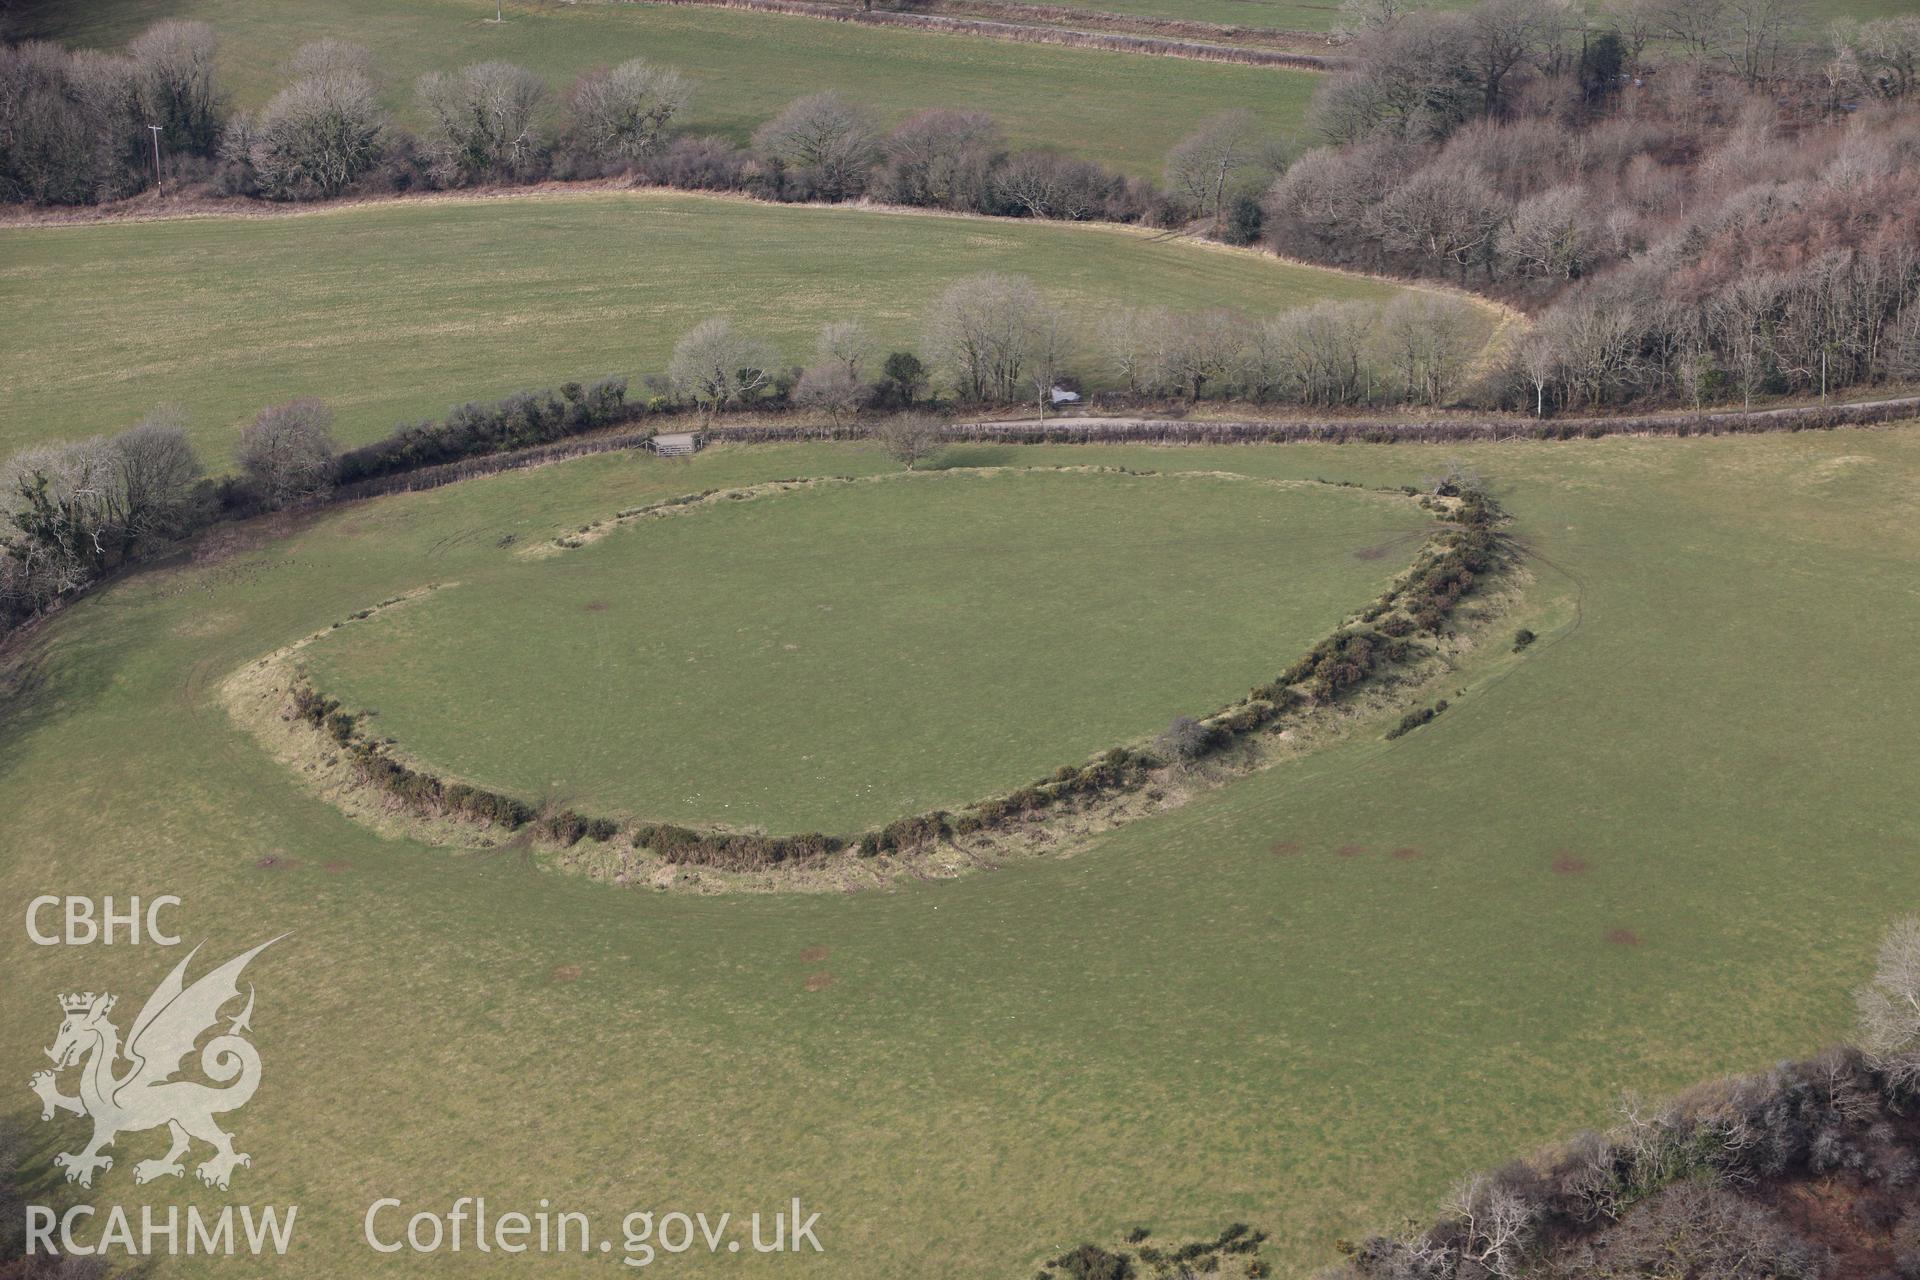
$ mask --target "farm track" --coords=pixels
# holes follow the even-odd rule
[[[971,422],[952,426],[956,438],[975,439],[1015,438],[1038,432],[1086,432],[1089,438],[1125,439],[1128,434],[1151,430],[1190,434],[1198,440],[1214,433],[1271,431],[1293,428],[1387,433],[1396,441],[1418,442],[1467,426],[1484,432],[1484,439],[1534,438],[1529,430],[1544,420],[1520,417],[1482,420],[1444,419],[1411,422],[1404,419],[1261,420],[1257,419],[1192,421],[1149,417],[1087,417]],[[1863,420],[1887,411],[1920,416],[1920,396],[1905,396],[1833,406],[1785,406],[1769,409],[1687,414],[1650,415],[1646,418],[1595,417],[1546,419],[1557,428],[1577,434],[1593,429],[1607,430],[1624,422],[1650,422],[1673,427],[1696,425],[1701,433],[1738,430],[1776,422],[1790,422],[1828,412]]]

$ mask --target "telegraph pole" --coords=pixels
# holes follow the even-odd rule
[[[149,125],[153,140],[153,151],[157,192],[162,188],[162,178],[160,154],[160,136],[163,126],[159,125]]]

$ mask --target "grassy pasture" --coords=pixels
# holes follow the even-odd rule
[[[1070,133],[1119,163],[1152,174],[1169,142],[1227,98],[1267,115],[1284,133],[1295,129],[1315,82],[1314,75],[1177,63],[1169,68],[1131,65],[1166,60],[966,41],[987,49],[948,48],[950,39],[763,15],[663,10],[642,4],[507,0],[508,24],[494,27],[490,0],[343,0],[317,7],[276,0],[100,0],[83,7],[55,0],[21,0],[15,31],[111,48],[161,16],[197,16],[217,25],[227,43],[229,74],[247,106],[266,100],[278,83],[274,72],[297,43],[327,34],[356,39],[378,50],[392,82],[388,97],[404,113],[414,78],[424,70],[498,56],[534,65],[560,85],[583,69],[636,54],[670,61],[695,74],[709,90],[693,115],[696,126],[744,135],[779,102],[820,85],[835,87],[893,113],[927,105],[978,105],[990,110],[1020,139],[1066,144]],[[1337,0],[1053,0],[1070,8],[1312,32],[1328,31],[1340,20]],[[1835,17],[1879,18],[1911,11],[1909,0],[1806,0],[1803,23],[1815,36]],[[1137,109],[1143,92],[1177,113],[1171,120]],[[1126,132],[1102,127],[1114,108],[1130,112]],[[1464,7],[1466,0],[1437,0],[1444,7]],[[1212,75],[1230,69],[1247,77]]]
[[[561,92],[580,73],[637,56],[674,65],[694,79],[696,96],[684,127],[743,140],[790,99],[829,87],[870,106],[892,122],[925,107],[968,107],[989,111],[1018,145],[1053,145],[1138,175],[1158,178],[1167,149],[1206,119],[1230,107],[1250,109],[1282,139],[1297,143],[1305,106],[1319,80],[1315,73],[857,27],[807,18],[632,4],[508,3],[506,24],[492,25],[492,0],[335,0],[322,6],[281,0],[103,0],[85,5],[30,0],[15,26],[24,33],[99,47],[117,47],[160,16],[196,17],[213,24],[222,37],[221,73],[241,107],[259,106],[285,83],[284,64],[299,44],[327,35],[372,47],[386,81],[385,96],[401,121],[416,125],[412,95],[419,74],[489,59],[513,60],[538,70]]]
[[[267,219],[217,218],[0,230],[0,436],[0,451],[117,428],[162,401],[183,405],[212,466],[224,466],[240,427],[264,404],[315,394],[334,405],[341,443],[360,443],[461,401],[616,373],[637,375],[664,371],[675,340],[716,313],[771,340],[788,361],[807,360],[818,327],[831,320],[860,320],[885,344],[917,347],[925,308],[953,280],[988,269],[1025,274],[1082,317],[1117,305],[1153,303],[1191,311],[1221,305],[1261,315],[1326,297],[1391,298],[1390,285],[1164,239],[1136,230],[767,205],[676,193],[604,193],[380,204]]]
[[[1327,32],[1339,23],[1340,7],[1336,0],[1050,0],[1070,8],[1311,32]],[[1807,0],[1803,7],[1804,23],[1809,35],[1817,37],[1829,21],[1845,17],[1868,19],[1894,16],[1911,11],[1910,0]],[[1437,0],[1436,8],[1465,8],[1470,0]]]
[[[1209,477],[939,472],[768,496],[626,527],[578,550],[529,560],[512,555],[423,601],[328,635],[306,654],[318,688],[379,714],[372,727],[443,771],[522,797],[550,796],[590,813],[797,831],[853,832],[932,807],[954,809],[1163,727],[1175,714],[1204,715],[1268,677],[1379,592],[1410,559],[1434,522],[1406,500],[1322,486],[1287,489]]]
[[[1452,711],[1394,743],[1371,732],[1106,836],[1077,856],[882,893],[740,900],[662,896],[539,873],[511,851],[471,858],[377,838],[311,795],[229,722],[212,693],[225,672],[388,593],[497,572],[500,535],[544,538],[627,504],[697,488],[884,467],[851,446],[716,450],[681,466],[627,456],[593,458],[252,529],[219,554],[134,577],[77,604],[11,657],[16,687],[0,708],[0,902],[46,893],[181,893],[183,930],[219,956],[293,929],[253,970],[265,1084],[234,1125],[255,1163],[235,1181],[235,1199],[302,1205],[293,1254],[262,1274],[321,1277],[491,1274],[498,1257],[373,1258],[359,1242],[360,1216],[378,1195],[440,1209],[461,1193],[528,1208],[542,1195],[610,1221],[631,1208],[765,1210],[797,1193],[820,1212],[825,1255],[781,1260],[781,1274],[854,1280],[1030,1275],[1038,1255],[1144,1221],[1172,1235],[1244,1218],[1271,1229],[1282,1276],[1328,1261],[1333,1242],[1423,1211],[1459,1173],[1605,1117],[1619,1089],[1659,1090],[1809,1050],[1842,1030],[1881,929],[1920,898],[1911,783],[1920,767],[1920,593],[1920,432],[1895,429],[1735,439],[1625,439],[1462,448],[960,449],[950,462],[1108,464],[1398,484],[1461,461],[1490,477],[1537,557],[1519,624],[1543,636],[1522,656],[1490,651],[1462,668]],[[152,948],[35,948],[16,925],[0,942],[0,1079],[25,1080],[54,1034],[57,991],[107,987],[136,1002],[178,957]],[[132,1185],[126,1168],[157,1140],[129,1136],[92,1203],[207,1203],[193,1185]],[[80,1134],[70,1119],[33,1129],[31,1194],[61,1204],[47,1160]],[[683,1275],[733,1275],[738,1263],[691,1254],[662,1264]],[[547,1259],[541,1274],[607,1274],[598,1258]],[[159,1276],[227,1274],[181,1259]]]

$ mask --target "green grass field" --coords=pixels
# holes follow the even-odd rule
[[[224,467],[240,427],[263,405],[312,394],[330,401],[342,443],[361,443],[466,400],[618,373],[663,372],[676,339],[707,317],[721,314],[772,341],[789,361],[806,361],[821,324],[856,319],[888,346],[917,347],[927,306],[953,280],[987,270],[1028,274],[1061,304],[1088,318],[1116,305],[1227,306],[1262,315],[1325,297],[1389,299],[1391,286],[1120,229],[779,206],[677,193],[603,193],[362,206],[270,219],[220,218],[0,230],[0,342],[10,357],[0,369],[0,450],[116,429],[161,402],[181,404],[213,466]]]
[[[780,494],[626,527],[573,552],[533,559],[508,556],[430,598],[325,636],[305,655],[316,686],[354,706],[378,708],[374,729],[445,771],[521,797],[550,797],[586,811],[684,823],[852,833],[913,812],[958,807],[1165,727],[1175,715],[1205,715],[1267,678],[1378,593],[1411,558],[1433,521],[1406,500],[1321,486],[1287,489],[1214,478],[960,471]]]
[[[14,24],[23,33],[102,47],[119,46],[158,17],[195,17],[211,22],[222,37],[221,75],[241,107],[258,106],[286,83],[282,67],[299,44],[328,35],[356,41],[375,50],[388,101],[402,121],[413,125],[413,84],[422,73],[489,59],[516,61],[545,74],[559,91],[581,72],[639,56],[678,67],[695,81],[695,99],[683,127],[745,139],[790,99],[829,87],[870,106],[891,122],[926,107],[968,107],[989,111],[1016,145],[1052,145],[1141,176],[1158,178],[1168,149],[1205,120],[1231,107],[1250,109],[1288,144],[1298,144],[1304,109],[1319,79],[1315,73],[1051,47],[945,35],[856,27],[809,18],[625,4],[508,4],[505,25],[491,24],[492,0],[340,0],[320,6],[277,0],[108,0],[81,6],[33,0]]]
[[[19,33],[112,47],[160,17],[193,15],[214,23],[227,41],[229,72],[244,104],[262,102],[278,84],[273,72],[298,43],[326,34],[355,39],[378,50],[392,82],[388,96],[403,110],[415,76],[430,68],[500,56],[535,66],[560,83],[581,70],[636,54],[668,61],[696,74],[708,93],[695,112],[695,124],[742,135],[782,101],[824,83],[896,113],[924,105],[977,105],[992,111],[1022,139],[1054,140],[1056,130],[1085,131],[1087,144],[1153,172],[1158,162],[1147,143],[1180,136],[1168,131],[1192,105],[1231,99],[1267,112],[1284,133],[1296,127],[1314,75],[1176,62],[1171,67],[1137,66],[1169,60],[1009,45],[967,38],[961,49],[950,38],[864,29],[803,19],[711,11],[669,11],[641,4],[507,0],[508,24],[494,27],[492,0],[339,0],[321,7],[278,0],[100,0],[82,7],[56,0],[21,0],[13,26]],[[1329,31],[1340,19],[1336,0],[1054,0],[1071,8],[1313,32]],[[1808,0],[1804,23],[1816,37],[1834,17],[1878,18],[1912,11],[1909,0]],[[1178,113],[1172,121],[1147,111],[1131,118],[1146,137],[1106,128],[1113,110],[1135,111],[1143,93]],[[1438,0],[1446,8],[1466,0]]]
[[[1308,32],[1328,32],[1341,21],[1338,0],[1050,0],[1071,8]],[[1809,0],[1803,7],[1805,32],[1816,40],[1833,19],[1847,17],[1866,19],[1889,17],[1912,12],[1911,0]],[[1436,8],[1465,8],[1470,0],[1436,0]]]
[[[302,1206],[293,1252],[272,1274],[324,1277],[493,1273],[472,1256],[378,1259],[360,1243],[360,1216],[376,1196],[442,1210],[458,1194],[531,1208],[542,1195],[610,1221],[631,1208],[751,1211],[803,1196],[828,1252],[779,1262],[781,1274],[855,1280],[1030,1276],[1040,1255],[1144,1221],[1169,1235],[1241,1218],[1269,1229],[1282,1276],[1332,1260],[1332,1243],[1422,1212],[1461,1173],[1607,1117],[1611,1099],[1806,1052],[1842,1032],[1881,930],[1920,898],[1911,782],[1920,766],[1920,592],[1920,434],[1910,428],[1721,439],[1621,439],[1458,448],[960,449],[949,461],[976,465],[1104,463],[1381,484],[1413,482],[1456,459],[1489,477],[1533,553],[1524,603],[1499,626],[1532,626],[1543,639],[1517,658],[1496,645],[1461,668],[1449,713],[1393,743],[1371,731],[1099,838],[1076,855],[879,893],[712,899],[613,888],[536,870],[512,850],[470,857],[373,836],[262,754],[215,700],[219,681],[242,664],[390,593],[501,573],[503,532],[533,542],[648,498],[788,476],[878,472],[882,458],[852,445],[716,449],[685,465],[608,455],[247,529],[220,553],[132,577],[68,609],[9,656],[16,689],[0,706],[0,885],[13,905],[39,893],[182,894],[181,931],[219,957],[292,929],[251,971],[266,1082],[234,1126],[252,1157],[233,1198]],[[25,1082],[57,1025],[56,991],[109,987],[132,1007],[179,957],[149,948],[35,948],[15,925],[0,948],[0,1078]],[[125,1164],[156,1152],[151,1136],[126,1138],[95,1203],[212,1203],[192,1184],[133,1187]],[[22,1088],[9,1111],[31,1124],[30,1198],[64,1203],[48,1159],[80,1136],[77,1120],[39,1127]],[[676,1275],[734,1275],[738,1262],[690,1254],[666,1264]],[[609,1274],[598,1257],[549,1260],[540,1273]],[[225,1275],[232,1268],[181,1259],[160,1276]],[[1037,582],[1025,599],[1047,609],[1055,584]]]

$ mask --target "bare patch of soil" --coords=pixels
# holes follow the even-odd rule
[[[813,945],[802,950],[799,954],[799,958],[803,963],[812,964],[817,964],[827,959],[830,953],[830,948],[824,945]]]
[[[1271,844],[1269,850],[1270,854],[1275,857],[1290,857],[1298,855],[1301,851],[1301,846],[1298,842],[1290,840],[1278,840]]]
[[[553,968],[549,976],[553,982],[562,984],[571,983],[579,980],[583,972],[582,967],[577,964],[563,964]]]
[[[1551,866],[1553,871],[1562,875],[1580,875],[1589,870],[1590,864],[1585,860],[1563,849],[1556,856]]]
[[[805,981],[804,986],[807,992],[816,992],[827,989],[835,984],[837,980],[834,974],[821,972],[810,975]]]
[[[1639,934],[1634,930],[1627,928],[1617,927],[1608,931],[1605,937],[1607,942],[1618,946],[1636,947],[1640,945],[1642,940]]]
[[[1390,853],[1390,857],[1396,861],[1411,861],[1420,859],[1423,855],[1422,850],[1416,847],[1408,846],[1404,846],[1393,849]]]
[[[584,606],[584,611],[590,613],[600,613],[605,612],[608,608],[607,603],[603,601],[589,601]]]

